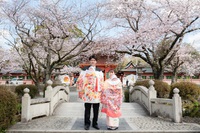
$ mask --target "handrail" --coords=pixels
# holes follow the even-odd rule
[[[149,112],[150,115],[165,117],[171,118],[174,122],[181,122],[182,120],[182,105],[181,98],[178,93],[179,93],[179,90],[176,88],[173,90],[174,94],[173,98],[171,99],[157,98],[157,93],[153,85],[154,85],[154,81],[150,80],[149,83],[150,86],[148,90],[145,86],[134,86],[136,87],[130,86],[129,89],[129,101],[132,102],[138,102],[144,106]]]
[[[48,80],[50,81],[47,81],[47,88],[45,92],[45,98],[31,99],[30,95],[29,94],[29,89],[27,88],[24,89],[25,94],[24,95],[22,98],[22,107],[21,122],[26,122],[31,120],[36,117],[43,116],[47,116],[52,115],[54,110],[60,102],[60,101],[64,101],[63,100],[67,102],[69,101],[69,87],[67,86],[57,86],[53,88],[52,87],[52,81]]]
[[[143,92],[143,94],[147,96],[148,94],[148,89],[146,87],[142,86],[136,86],[132,88],[131,88],[129,92],[131,95],[135,90],[139,90]]]
[[[31,105],[37,104],[50,102],[50,98],[39,98],[35,99],[31,99]]]

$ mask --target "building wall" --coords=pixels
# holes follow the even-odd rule
[[[101,69],[104,74],[104,79],[106,80],[108,77],[108,73],[110,69],[115,69],[117,65],[113,64],[101,64],[99,63],[95,66]],[[83,63],[79,65],[81,67],[79,68],[84,68],[85,66],[89,66],[89,64],[85,63]]]
[[[32,80],[27,74],[21,73],[16,73],[18,74],[14,74],[6,75],[0,74],[0,84],[6,84],[6,83],[9,79],[16,78],[23,78],[24,80],[23,79],[24,84],[34,84]]]
[[[198,84],[200,84],[200,76],[194,77],[184,77],[184,74],[179,74],[178,77],[177,82],[185,81],[192,82]],[[169,84],[171,84],[172,73],[164,73],[164,76],[163,81]],[[154,79],[153,74],[154,73],[143,73],[142,76],[143,79]],[[125,76],[131,74],[137,74],[134,72],[124,72],[121,78],[122,80],[123,76]],[[120,77],[119,74],[118,77]]]

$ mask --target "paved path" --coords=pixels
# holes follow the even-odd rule
[[[101,133],[107,132],[124,133],[168,133],[196,133],[200,133],[200,125],[192,123],[176,123],[156,117],[150,117],[146,111],[139,104],[135,103],[122,103],[122,116],[120,119],[120,125],[118,130],[114,131],[108,131],[106,125],[106,118],[105,114],[99,113],[99,125],[101,130],[96,130],[91,127],[89,131],[84,130],[83,117],[84,103],[79,102],[77,96],[77,92],[73,91],[70,94],[70,103],[63,103],[57,108],[52,116],[35,119],[27,123],[18,123],[11,127],[8,132],[11,133],[38,133],[44,132],[55,133],[61,132],[70,133],[90,132]]]

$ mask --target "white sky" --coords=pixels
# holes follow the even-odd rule
[[[0,30],[0,46],[4,48],[9,48],[6,43],[6,41],[3,36],[8,37],[9,37],[9,35],[8,31],[4,30]]]
[[[184,37],[183,42],[189,43],[193,45],[192,46],[199,50],[200,52],[200,31],[198,32],[191,33],[189,34]],[[9,37],[9,35],[8,31],[2,29],[3,27],[4,26],[0,26],[0,46],[5,47],[3,48],[8,48],[7,44],[6,46],[6,40],[1,36],[3,35],[7,37]],[[44,0],[34,0],[31,2],[37,2],[42,1]],[[92,0],[93,3],[94,1],[94,3],[98,1],[102,1],[100,0]],[[88,1],[89,0],[82,0],[82,1],[87,3]],[[3,0],[4,1],[10,1],[8,0]],[[108,33],[111,34],[112,34],[112,32]],[[108,36],[112,36],[114,35],[110,35]],[[57,0],[52,0],[55,1]],[[0,1],[3,1],[1,0]],[[91,2],[90,0],[89,1]]]
[[[189,43],[194,47],[200,51],[200,32],[194,32],[196,33],[191,33],[185,36],[183,40],[183,42]]]

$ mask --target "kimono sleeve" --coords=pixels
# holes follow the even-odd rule
[[[119,100],[120,104],[123,102],[124,94],[122,87],[122,83],[120,82],[117,86],[117,87],[120,91],[119,96]]]
[[[99,73],[100,88],[100,90],[102,90],[104,86],[104,75],[102,71]]]
[[[107,103],[106,92],[107,85],[107,81],[106,80],[103,84],[103,87],[101,93],[101,99],[100,99],[102,104],[106,104]]]

